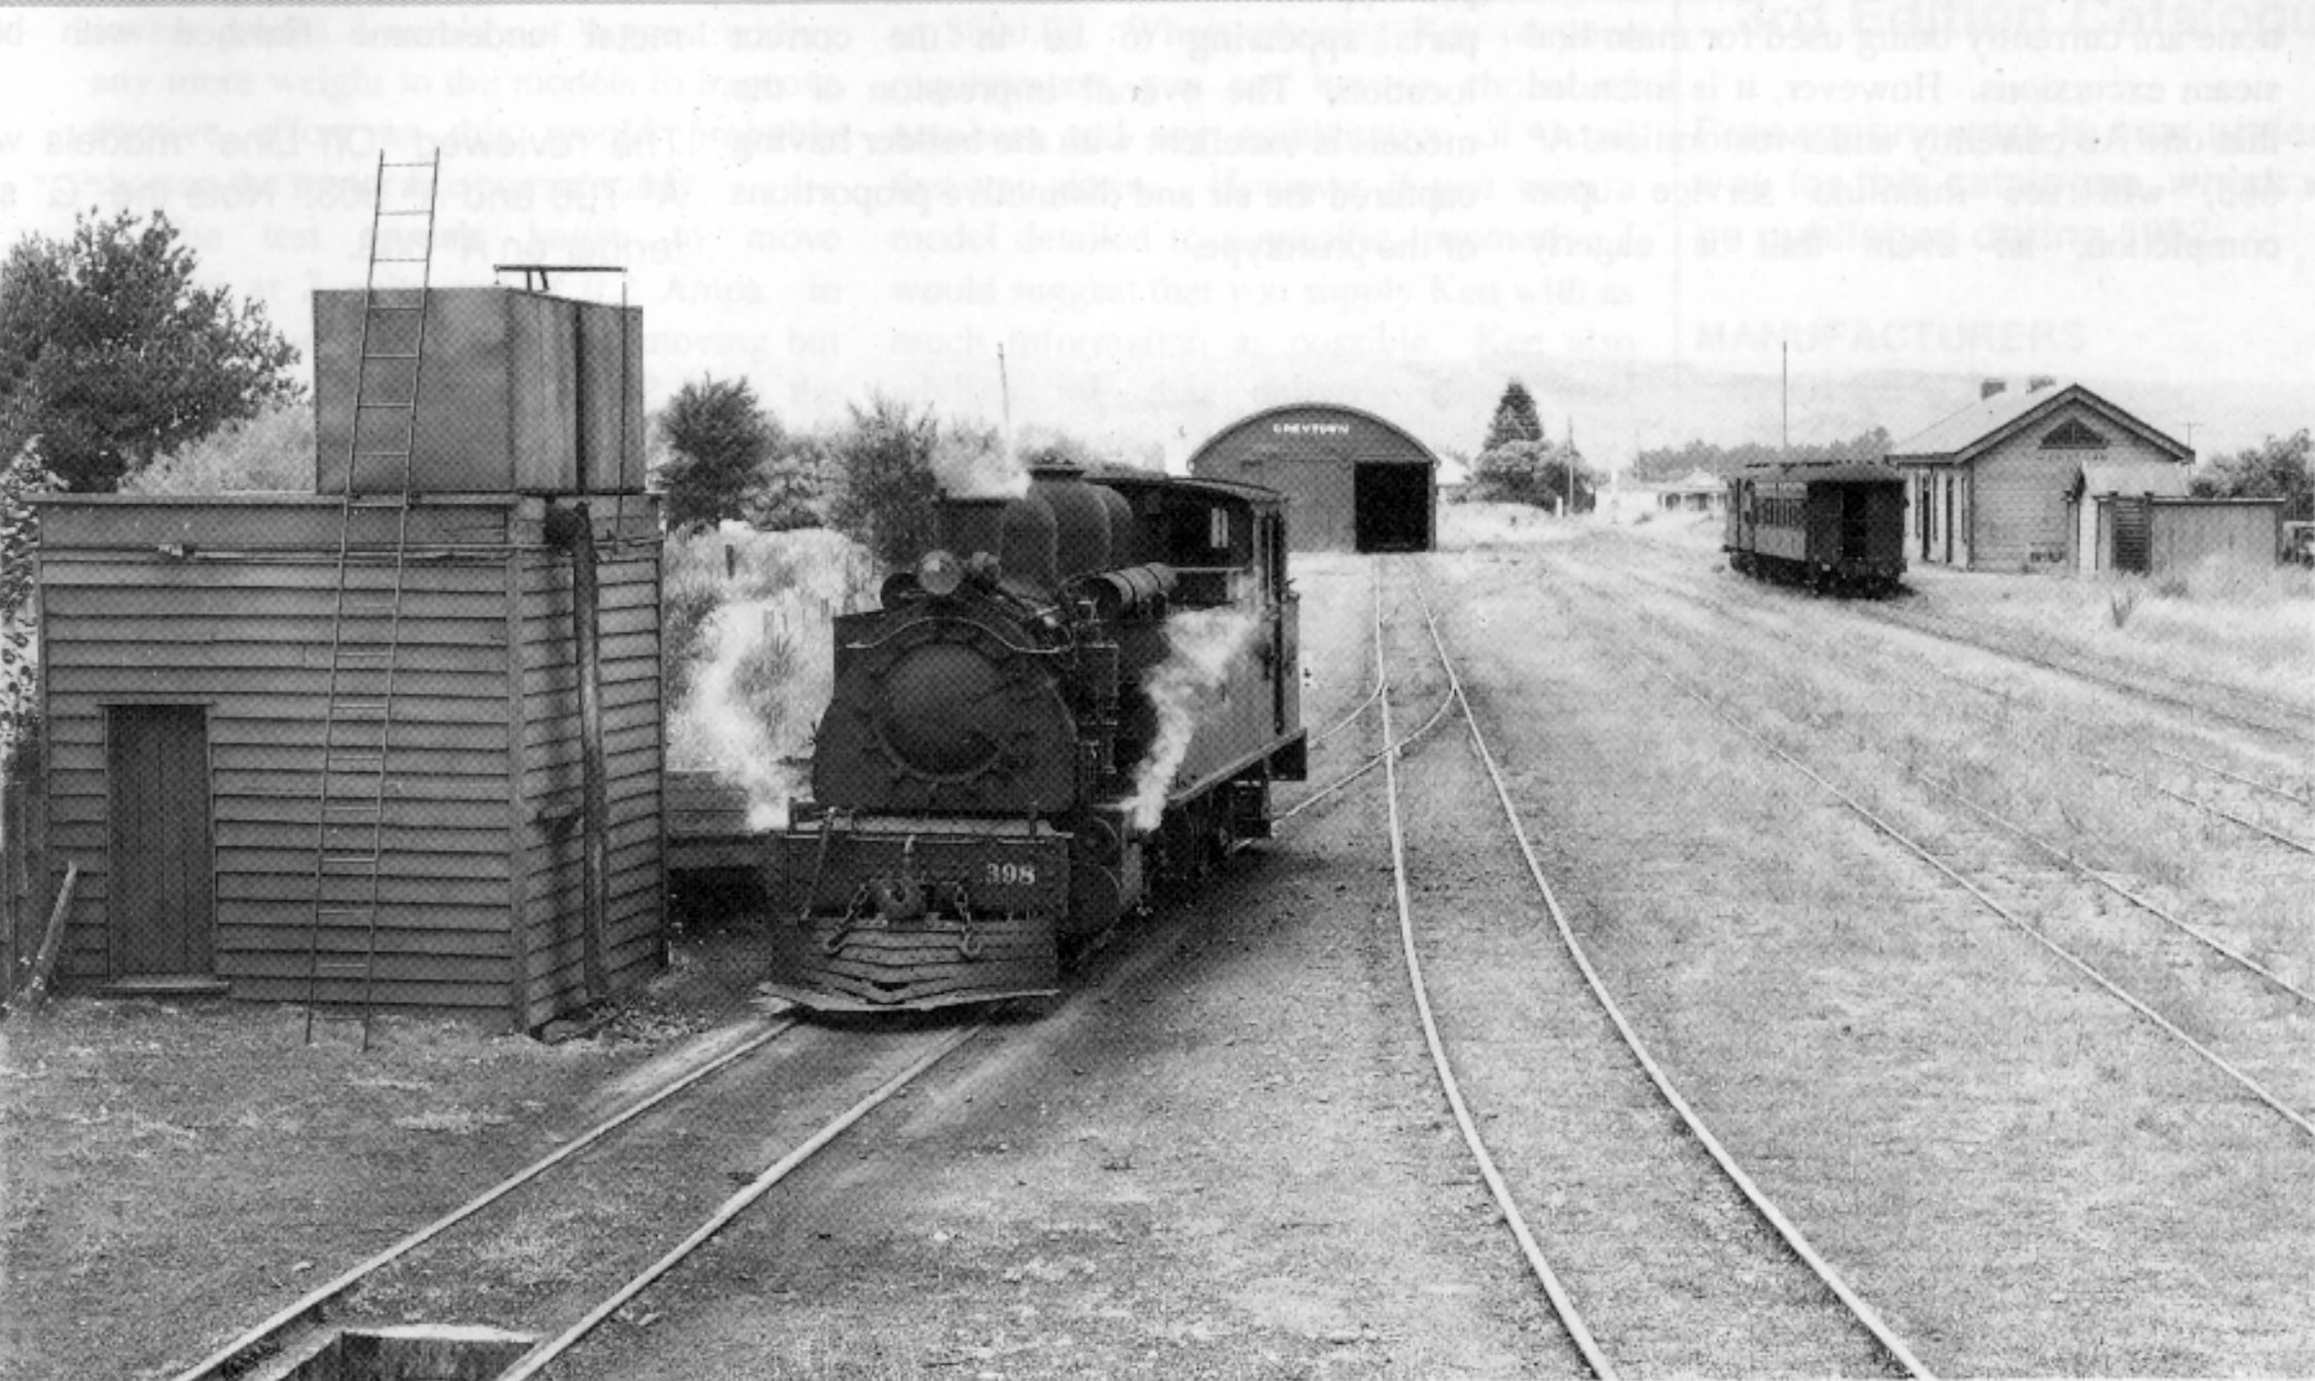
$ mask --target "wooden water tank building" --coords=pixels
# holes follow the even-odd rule
[[[47,753],[44,868],[56,886],[70,862],[80,867],[58,972],[62,985],[120,989],[219,986],[237,998],[305,1001],[316,922],[318,810],[341,505],[312,495],[177,499],[102,495],[38,500],[40,605]],[[581,736],[571,554],[548,536],[549,501],[536,496],[430,496],[412,507],[392,714],[385,730],[385,799],[373,996],[379,1007],[500,1013],[527,1030],[588,1001]],[[609,990],[632,987],[662,963],[660,548],[654,499],[594,499],[609,870],[600,959]],[[322,922],[323,1003],[358,1004],[366,922]],[[348,590],[382,600],[394,577],[389,561],[371,558],[350,566]]]
[[[317,493],[184,498],[68,494],[36,500],[45,767],[39,864],[50,897],[78,864],[57,981],[86,991],[223,991],[236,998],[485,1015],[525,1030],[643,980],[664,962],[662,551],[657,498],[640,491],[640,444],[620,444],[624,418],[640,423],[635,322],[489,288],[431,298],[465,371],[418,411],[414,494],[383,473],[357,472],[356,503]],[[318,480],[343,489],[361,293],[349,314],[317,298]],[[608,357],[621,367],[586,376],[585,361]],[[431,325],[424,380],[438,372]]]
[[[1260,411],[1221,429],[1192,455],[1188,466],[1194,476],[1267,486],[1288,496],[1289,544],[1292,550],[1419,551],[1434,548],[1438,458],[1408,432],[1373,414],[1337,404],[1299,403]]]

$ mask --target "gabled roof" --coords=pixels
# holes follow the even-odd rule
[[[1891,463],[1964,463],[2054,414],[2070,403],[2080,403],[2113,426],[2130,431],[2148,444],[2183,461],[2191,460],[2191,451],[2181,443],[2142,422],[2078,383],[2031,390],[2010,390],[1984,397],[1936,422],[1894,446],[1886,458]]]

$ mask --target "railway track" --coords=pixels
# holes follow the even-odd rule
[[[1400,750],[1393,738],[1386,630],[1377,590],[1374,619],[1388,822],[1401,947],[1425,1038],[1444,1093],[1482,1178],[1586,1369],[1612,1376],[1620,1364],[1710,1372],[1928,1373],[1916,1357],[1752,1180],[1676,1089],[1607,990],[1571,928],[1536,855],[1417,580],[1414,590],[1433,655],[1470,735],[1467,758],[1437,744],[1407,771],[1425,777],[1422,833],[1408,829]],[[1502,852],[1488,866],[1469,856],[1470,842],[1491,835],[1514,843],[1520,865],[1509,886],[1529,893],[1534,927],[1422,935],[1413,898],[1484,866],[1512,867]],[[1591,1195],[1574,1203],[1537,1185],[1565,1181],[1545,1164],[1575,1166]],[[1508,1068],[1491,1052],[1541,1050],[1548,1076],[1523,1060]],[[1544,965],[1535,942],[1547,923],[1566,962]],[[1517,975],[1512,1001],[1490,1001],[1489,976]],[[1480,1129],[1492,1122],[1512,1164],[1504,1169]],[[1467,1096],[1463,1083],[1474,1075],[1483,1090],[1519,1089],[1518,1097]],[[1451,1000],[1441,1008],[1423,958],[1426,948]],[[1546,1214],[1541,1230],[1531,1226],[1523,1206],[1540,1200]],[[1632,1279],[1634,1259],[1646,1259],[1653,1282]],[[1604,1018],[1571,1023],[1561,1013],[1589,1010]],[[1692,1293],[1708,1301],[1704,1308],[1672,1304]],[[1629,1110],[1642,1102],[1658,1110],[1641,1119]]]
[[[1850,728],[1832,727],[1813,717],[1795,722],[1797,731],[1821,738],[1834,732],[1853,749],[1869,753],[1981,822],[2020,841],[2064,869],[2083,884],[2100,891],[2201,946],[2235,968],[2253,976],[2303,1006],[2315,1007],[2315,995],[2208,929],[2182,918],[2178,911],[2068,849],[1974,799],[1952,775],[1933,772],[1888,751],[1888,746]],[[1806,707],[1788,705],[1789,697],[1751,672],[1741,670],[1735,657],[1714,657],[1715,669],[1724,682],[1744,680],[1758,703],[1785,706],[1806,716]],[[1643,609],[1628,608],[1624,613],[1663,638],[1692,641],[1668,623]],[[2296,846],[2296,841],[2278,837],[2280,842]]]
[[[1289,821],[1335,796],[1429,734],[1445,721],[1456,702],[1452,693],[1439,695],[1436,705],[1422,723],[1403,738],[1393,739],[1386,731],[1382,748],[1368,754],[1358,765],[1303,793],[1294,803],[1274,816],[1278,823]],[[1374,684],[1366,696],[1352,709],[1311,739],[1313,746],[1358,720],[1366,711],[1381,702],[1387,688],[1378,665]],[[1379,598],[1380,578],[1378,573],[1369,581],[1375,598]]]
[[[576,1348],[591,1333],[649,1287],[682,1264],[685,1259],[853,1125],[901,1093],[941,1061],[983,1033],[997,1019],[991,1015],[942,1036],[903,1069],[823,1125],[741,1188],[667,1251],[592,1306],[583,1315],[535,1347],[499,1376],[499,1381],[527,1381]]]
[[[2308,1100],[2274,1086],[2277,1079],[2305,1077],[2301,1055],[2283,1031],[2261,1040],[2257,1033],[2274,1025],[2263,1011],[2237,1009],[2216,1016],[2207,1012],[2167,1014],[2160,1008],[2192,1002],[2196,994],[2181,990],[2175,976],[2189,965],[2179,949],[2160,950],[2153,957],[2135,958],[2109,947],[2099,958],[2130,963],[2142,974],[2141,985],[2159,985],[2167,991],[2151,1000],[2081,953],[2081,943],[2066,944],[2038,912],[2091,914],[2078,904],[2067,908],[2048,895],[2009,879],[1968,876],[1958,859],[1995,856],[1990,835],[1962,836],[1946,847],[1933,849],[1919,834],[1863,801],[1856,790],[1836,783],[1731,705],[1729,701],[1671,670],[1665,659],[1627,639],[1621,643],[1650,675],[1698,704],[1769,755],[1807,778],[1870,827],[1916,857],[1981,905],[2215,1071],[2302,1136],[2315,1140],[2315,1124],[2302,1109]],[[2297,1002],[2309,1002],[2308,993],[2187,926],[2188,936],[2203,947],[2194,954],[2214,952]],[[2224,1021],[2234,1041],[2261,1047],[2250,1055],[2231,1058],[2184,1027]]]
[[[670,1135],[679,1141],[701,1122],[709,1085],[743,1074],[800,1024],[784,1018],[746,1036],[736,1046],[670,1080],[547,1155],[247,1329],[177,1376],[177,1381],[224,1381],[254,1374],[274,1375],[328,1347],[336,1326],[362,1321],[364,1290],[389,1291],[414,1275],[457,1274],[456,1249],[474,1234],[503,1229],[504,1200],[548,1197],[565,1189],[555,1172],[586,1158],[626,1155],[646,1165],[669,1165],[677,1154],[666,1144]],[[999,1015],[994,1012],[970,1026],[911,1038],[898,1073],[883,1075],[872,1092],[792,1140],[784,1152],[721,1202],[678,1242],[599,1301],[570,1317],[539,1319],[538,1329],[555,1331],[506,1376],[529,1376],[579,1343],[600,1324],[865,1116],[900,1093],[945,1057],[980,1035]],[[747,1113],[734,1120],[751,1125],[762,1101],[755,1090],[735,1090]],[[677,1107],[687,1115],[673,1128],[664,1114]],[[567,1191],[584,1199],[592,1195],[582,1183]]]
[[[2197,754],[2183,752],[2143,738],[2133,739],[2131,748],[2178,764],[2203,778],[2192,791],[2181,791],[2082,745],[2081,735],[2105,732],[2104,728],[2057,707],[1933,664],[1919,663],[1914,668],[1973,694],[1970,702],[1944,701],[1940,709],[1959,709],[1985,723],[1997,723],[2019,709],[2076,732],[2046,738],[2101,773],[2129,782],[2294,853],[2315,857],[2315,840],[2308,837],[2305,824],[2310,803],[2300,789],[2281,786]],[[1767,616],[1761,609],[1719,597],[1699,587],[1667,581],[1655,573],[1619,563],[1616,573],[1821,658],[1834,655],[1824,645],[1807,643],[1786,624]],[[2281,827],[2272,822],[2278,808],[2294,817]],[[2259,818],[2262,803],[2268,818]]]

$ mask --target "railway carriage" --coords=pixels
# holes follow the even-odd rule
[[[1728,478],[1730,500],[1723,546],[1733,568],[1745,575],[1832,592],[1884,595],[1896,592],[1904,569],[1905,495],[1903,479],[1891,468],[1873,463],[1847,461],[1762,465],[1739,470]]]
[[[1287,581],[1284,504],[1274,492],[1251,485],[1040,467],[1016,499],[943,499],[938,545],[885,583],[879,609],[836,619],[834,691],[815,738],[810,799],[792,803],[788,827],[770,838],[764,872],[774,923],[772,989],[815,1011],[926,1008],[1056,991],[1063,952],[1102,934],[1142,905],[1155,882],[1196,875],[1244,840],[1268,835],[1270,783],[1302,779],[1305,757],[1297,667],[1298,600]]]

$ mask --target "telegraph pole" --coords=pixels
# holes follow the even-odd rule
[[[999,341],[996,347],[1000,376],[1001,407],[1004,432],[1003,440],[1007,462],[1013,460],[1015,448],[1009,401],[1009,388],[1003,342]]]

